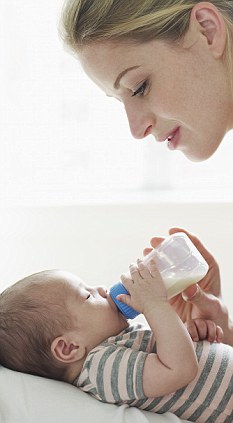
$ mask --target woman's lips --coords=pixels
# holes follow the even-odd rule
[[[171,150],[175,150],[177,147],[179,143],[180,133],[180,128],[178,127],[173,133],[172,135],[167,138],[167,144],[169,149]]]
[[[175,127],[171,130],[165,134],[161,136],[158,136],[157,139],[159,142],[164,142],[169,140],[173,138],[176,133],[180,128],[180,127],[176,126],[178,127]]]

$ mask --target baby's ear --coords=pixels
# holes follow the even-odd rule
[[[60,361],[66,363],[70,363],[78,361],[85,357],[86,353],[86,348],[77,342],[77,340],[72,339],[72,338],[69,333],[58,337],[53,340],[51,346],[51,351],[54,357],[55,358]]]

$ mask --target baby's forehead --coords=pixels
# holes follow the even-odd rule
[[[50,288],[54,289],[54,287],[64,292],[64,291],[71,290],[79,288],[83,288],[87,287],[87,285],[82,279],[75,275],[70,272],[61,270],[62,271],[55,271],[52,278],[47,285],[49,289]]]

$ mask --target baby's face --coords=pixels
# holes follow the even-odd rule
[[[107,338],[118,334],[128,326],[128,322],[119,311],[106,289],[103,287],[90,287],[77,277],[69,272],[60,271],[59,276],[63,282],[62,286],[66,289],[66,293],[63,294],[66,295],[68,311],[70,312],[73,319],[73,326],[78,333],[79,339],[81,338],[87,349],[89,351]]]

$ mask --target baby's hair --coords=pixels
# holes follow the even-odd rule
[[[51,270],[37,273],[23,279],[8,288],[0,294],[0,364],[14,370],[55,379],[65,380],[66,369],[63,364],[53,358],[51,351],[51,344],[54,338],[61,335],[62,331],[69,330],[72,323],[66,307],[66,299],[64,295],[59,295],[59,291],[56,281],[56,275],[58,271]]]
[[[66,0],[64,6],[60,23],[60,33],[65,45],[74,53],[78,55],[82,48],[92,43],[99,42],[109,41],[118,43],[123,41],[130,42],[137,42],[141,43],[156,39],[168,41],[178,41],[182,39],[188,30],[191,12],[193,7],[201,1],[195,0],[88,0]],[[225,0],[212,0],[211,3],[217,7],[222,14],[226,24],[227,32],[227,44],[224,57],[231,75],[233,68],[233,1]]]

